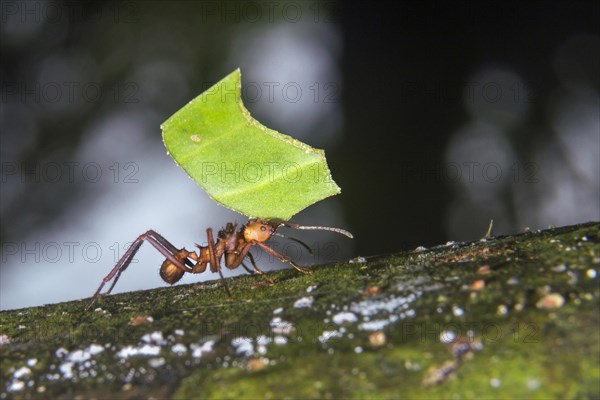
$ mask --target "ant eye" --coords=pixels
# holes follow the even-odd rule
[[[266,227],[265,226],[261,226],[260,230],[261,228],[261,231],[266,231]]]

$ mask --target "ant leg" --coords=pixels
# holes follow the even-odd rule
[[[207,228],[207,238],[209,250],[211,267],[211,271],[214,267],[218,271],[221,279],[222,284],[224,287],[229,297],[229,298],[233,298],[223,275],[220,267],[220,263],[216,254],[216,250],[211,228]]]
[[[123,271],[128,267],[132,260],[135,255],[136,251],[131,254],[130,258],[123,263],[123,267],[121,267],[113,280],[112,284],[108,290],[108,291],[104,294],[109,295],[112,291],[120,277]],[[140,244],[141,246],[141,241]]]
[[[256,272],[249,269],[247,265],[243,262],[241,264],[244,269],[250,274],[255,274]]]
[[[129,266],[132,260],[144,241],[147,241],[176,266],[186,272],[190,272],[192,269],[187,267],[176,258],[169,250],[174,249],[177,251],[173,245],[153,230],[150,230],[139,236],[132,244],[125,253],[119,260],[113,269],[103,279],[100,285],[86,308],[86,311],[92,305],[101,291],[105,284],[115,277],[115,282],[111,285],[110,292],[123,271]],[[194,265],[187,259],[184,261],[189,265]]]
[[[311,272],[304,269],[295,264],[292,260],[279,253],[261,242],[254,241],[254,244],[258,245],[260,247],[268,253],[276,257],[282,262],[290,264],[293,267],[300,272],[306,274],[311,273]]]
[[[253,256],[249,251],[247,254],[250,259],[251,263],[253,267],[256,272],[257,273],[263,275],[261,274],[265,274],[264,273],[257,265]]]

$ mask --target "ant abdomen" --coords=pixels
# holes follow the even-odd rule
[[[163,280],[171,285],[177,282],[181,279],[185,272],[176,266],[170,261],[167,258],[162,264],[160,270],[160,275]]]
[[[160,275],[163,280],[171,285],[179,281],[183,276],[185,272],[174,264],[168,259],[165,259],[160,268]],[[174,255],[176,258],[182,262],[186,259],[189,253],[183,249]]]

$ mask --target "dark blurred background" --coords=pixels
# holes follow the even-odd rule
[[[8,309],[90,296],[132,239],[152,227],[181,247],[205,242],[205,229],[245,218],[214,203],[165,153],[159,126],[166,118],[238,66],[242,68],[245,105],[261,123],[324,150],[342,194],[309,207],[294,219],[299,223],[341,226],[356,234],[353,241],[316,231],[300,237],[316,249],[313,256],[284,242],[274,242],[275,248],[308,264],[372,255],[483,237],[492,218],[496,235],[600,219],[600,133],[599,110],[600,66],[599,2],[435,2],[205,1],[141,1],[91,2],[1,1],[1,231],[0,308]],[[158,271],[162,257],[146,245],[116,288],[116,292],[162,286]],[[183,283],[217,278],[208,274],[184,278]],[[261,263],[281,267],[263,255]]]

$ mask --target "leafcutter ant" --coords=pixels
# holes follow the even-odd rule
[[[212,228],[206,230],[208,246],[197,245],[199,252],[189,251],[184,248],[178,249],[162,236],[152,229],[140,235],[132,244],[110,272],[102,281],[86,309],[92,305],[105,285],[112,280],[112,284],[106,294],[110,294],[121,275],[127,268],[144,241],[148,242],[166,258],[160,268],[160,276],[166,283],[173,284],[180,280],[185,273],[203,273],[210,264],[210,272],[219,272],[224,288],[231,298],[231,294],[221,271],[221,261],[225,256],[225,266],[231,270],[243,266],[248,272],[252,272],[244,263],[245,257],[249,258],[256,273],[263,274],[256,264],[252,255],[249,251],[253,246],[257,246],[277,258],[282,262],[287,263],[300,272],[305,273],[309,272],[300,267],[287,257],[267,246],[265,242],[274,235],[286,237],[275,231],[282,226],[302,230],[322,230],[335,232],[353,238],[351,233],[342,229],[318,226],[303,226],[290,222],[275,220],[251,219],[237,231],[237,224],[228,223],[225,228],[218,232],[216,244],[214,240]],[[308,248],[306,244],[296,239],[288,237],[298,242]]]

